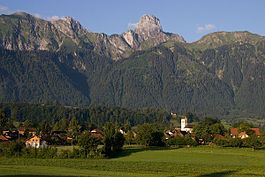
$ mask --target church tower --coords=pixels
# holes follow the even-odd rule
[[[185,116],[181,118],[181,131],[186,131],[186,127],[188,124],[188,118]]]

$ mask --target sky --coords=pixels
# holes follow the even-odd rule
[[[0,0],[0,14],[9,14],[18,11],[23,11],[47,20],[54,18],[59,18],[65,16],[70,16],[79,21],[83,27],[87,28],[89,31],[106,33],[107,34],[120,34],[128,30],[129,26],[138,22],[141,16],[145,14],[149,14],[154,15],[159,18],[164,31],[182,35],[186,41],[191,42],[198,40],[203,36],[209,33],[217,31],[248,31],[265,36],[265,0],[179,0]]]

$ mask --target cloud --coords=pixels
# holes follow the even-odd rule
[[[55,21],[61,19],[62,19],[62,17],[56,16],[50,16],[52,17],[48,17],[47,20],[51,21]]]
[[[133,30],[137,27],[138,23],[128,23],[128,30]]]
[[[36,13],[34,14],[33,15],[33,16],[38,18],[42,18],[42,16],[40,14]]]
[[[9,14],[13,12],[9,9],[9,8],[5,6],[0,4],[0,14]]]
[[[202,26],[198,26],[196,32],[199,33],[203,33],[208,31],[212,31],[212,30],[216,29],[216,26],[212,24],[206,24]]]

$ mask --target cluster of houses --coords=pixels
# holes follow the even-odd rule
[[[230,128],[230,136],[234,138],[238,138],[237,137],[241,139],[244,139],[249,137],[251,135],[247,134],[248,133],[244,131],[240,132],[238,128]],[[262,136],[261,135],[261,132],[259,128],[251,128],[251,131],[258,137]]]
[[[186,116],[181,117],[180,126],[181,127],[175,128],[172,130],[168,130],[165,132],[166,138],[167,139],[172,138],[170,137],[175,137],[180,136],[178,137],[183,137],[187,134],[190,134],[192,138],[195,138],[195,133],[194,135],[193,129],[194,125],[189,120]],[[242,139],[247,138],[250,136],[246,131],[241,131],[237,128],[230,128],[229,133],[230,131],[230,136],[233,138],[238,138]],[[261,132],[259,128],[251,128],[252,132],[258,137],[262,136],[261,135]],[[213,137],[220,139],[224,138],[224,136],[219,134],[217,134]]]
[[[24,140],[25,142],[26,147],[31,147],[36,148],[47,147],[49,143],[50,144],[66,145],[73,140],[72,139],[72,138],[68,136],[66,131],[53,131],[50,136],[49,141],[52,141],[54,143],[48,142],[47,143],[47,138],[45,137],[38,136],[35,128],[31,128],[26,131],[25,128],[19,128],[18,130],[12,131],[7,130],[2,132],[2,134],[0,134],[0,142],[6,142],[19,139]],[[185,115],[181,119],[180,123],[180,127],[174,128],[173,130],[169,130],[165,131],[166,140],[167,139],[174,137],[183,137],[188,134],[192,136],[191,137],[195,138],[195,134],[193,132],[193,128],[194,126]],[[251,135],[248,135],[246,131],[240,132],[238,128],[230,128],[230,136],[233,138],[239,138],[243,139],[248,137]],[[91,135],[99,139],[103,139],[104,133],[101,129],[97,128],[90,131]],[[251,129],[256,136],[259,137],[261,136],[261,132],[259,128],[251,128]],[[216,138],[224,138],[224,136],[222,135],[215,135]],[[120,128],[120,132],[124,135],[126,135],[126,132]],[[26,135],[31,138],[26,139]],[[136,134],[134,131],[134,136],[136,136]]]
[[[195,126],[191,124],[186,116],[183,116],[181,119],[180,123],[180,127],[175,128],[172,130],[167,130],[165,133],[166,139],[168,139],[172,137],[183,137],[188,134],[189,134],[193,137],[195,137],[195,134],[193,132],[193,126]]]
[[[21,139],[25,139],[26,135],[27,136],[32,138],[26,140],[25,143],[27,147],[34,147],[38,148],[43,146],[40,145],[42,144],[41,139],[36,136],[37,131],[36,130],[35,128],[30,128],[26,130],[24,129],[26,128],[20,128],[17,130],[6,130],[2,131],[2,135],[0,135],[0,142],[7,142],[16,140]]]
[[[25,128],[19,128],[18,130],[10,131],[8,130],[2,131],[2,134],[0,134],[0,143],[3,142],[8,142],[18,140],[24,141],[26,146],[26,147],[39,148],[47,147],[49,144],[64,145],[71,144],[71,142],[73,138],[67,135],[67,131],[52,131],[48,138],[46,135],[41,136],[36,134],[38,133],[37,132],[35,128],[32,128],[25,130]],[[98,129],[96,129],[91,130],[92,137],[93,136],[99,139],[103,139],[103,131],[97,128]],[[31,138],[26,138],[26,137],[30,137]]]

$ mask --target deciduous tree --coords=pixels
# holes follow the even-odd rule
[[[90,132],[84,132],[79,136],[78,145],[80,146],[81,150],[83,153],[84,157],[95,156],[97,155],[97,152],[98,146],[100,142],[96,137],[92,136]]]

